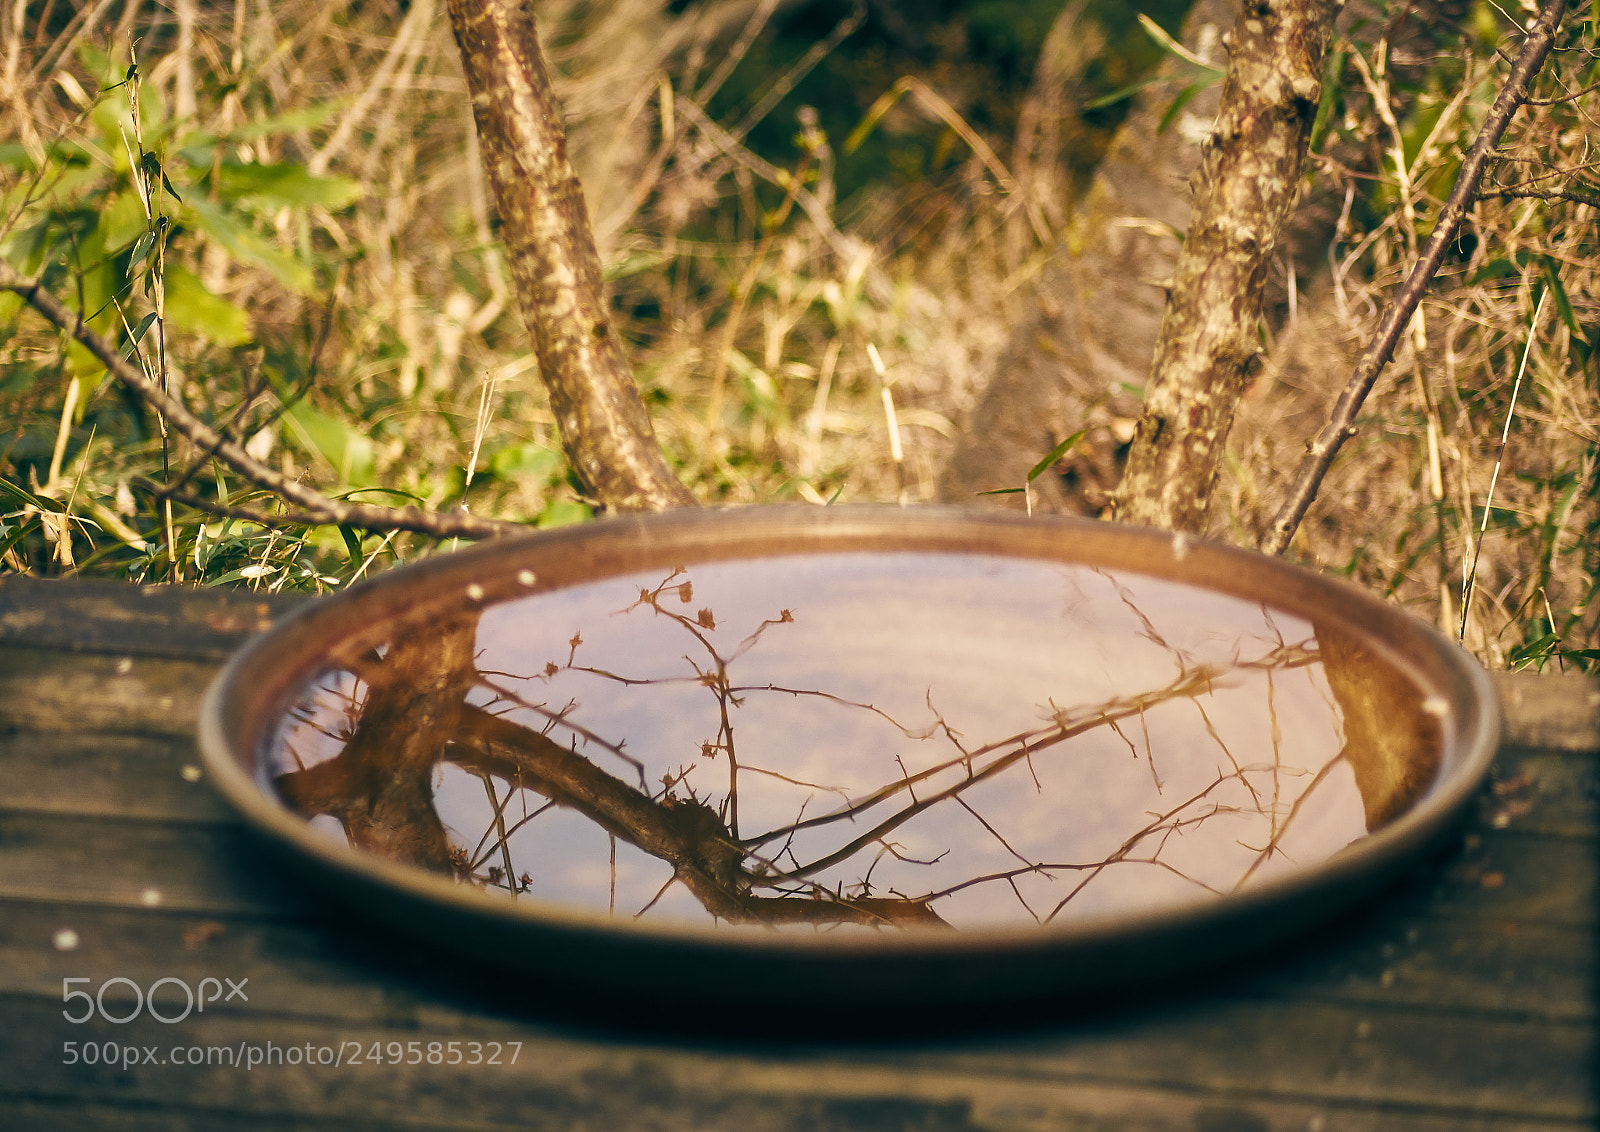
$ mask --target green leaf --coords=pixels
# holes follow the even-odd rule
[[[505,479],[520,477],[545,477],[561,465],[562,458],[560,454],[544,446],[532,442],[503,448],[490,457],[487,470],[495,477]]]
[[[1140,24],[1153,41],[1167,53],[1182,59],[1196,67],[1212,73],[1215,78],[1221,78],[1225,73],[1224,69],[1213,66],[1195,54],[1176,40],[1147,15],[1140,13],[1137,18]]]
[[[114,64],[110,55],[82,39],[77,45],[76,50],[80,63],[91,76],[97,76],[97,83],[102,84],[111,82],[113,78],[122,72]]]
[[[1310,136],[1309,151],[1314,153],[1318,151],[1342,89],[1342,78],[1348,59],[1348,49],[1341,48],[1330,53],[1324,72],[1320,97]]]
[[[274,116],[242,124],[228,131],[224,137],[229,140],[246,141],[264,137],[277,136],[318,128],[335,113],[347,104],[349,100],[333,100]],[[207,140],[222,140],[211,138]]]
[[[128,273],[131,278],[135,270],[154,246],[155,238],[155,232],[147,230],[144,234],[136,239],[128,267]]]
[[[1543,261],[1544,273],[1550,293],[1555,300],[1560,317],[1574,339],[1583,340],[1583,335],[1569,297],[1560,279],[1558,265],[1552,257],[1544,256]]]
[[[1168,76],[1160,75],[1145,79],[1101,96],[1084,104],[1084,110],[1097,110],[1130,98],[1148,87],[1169,81]]]
[[[1157,126],[1158,135],[1165,132],[1183,109],[1200,91],[1211,83],[1208,82],[1190,84],[1181,90],[1164,112]]]
[[[180,265],[169,263],[166,273],[166,313],[169,320],[179,328],[220,346],[235,347],[252,341],[253,337],[248,313],[243,309],[211,293],[197,277]]]
[[[1027,476],[1027,481],[1031,483],[1051,467],[1084,437],[1086,430],[1080,430],[1068,437],[1055,447],[1030,470]]]
[[[29,535],[42,529],[41,522],[36,516],[26,522],[8,530],[0,542],[0,555],[4,555]]]
[[[375,447],[371,439],[348,424],[304,404],[296,404],[286,409],[283,418],[302,447],[321,457],[331,465],[343,482],[358,485],[371,484],[375,477]]]
[[[99,220],[99,240],[107,255],[115,255],[142,237],[150,235],[151,229],[142,204],[137,195],[130,190],[117,194],[103,210]],[[143,253],[136,251],[134,263],[129,266],[130,277],[134,265],[149,249],[147,244]]]
[[[363,501],[357,498],[375,495],[387,496],[402,500],[404,504],[414,504],[425,507],[427,502],[422,496],[410,491],[382,486],[372,486],[352,489],[348,491],[336,494],[334,498],[344,501]]]
[[[275,207],[321,205],[337,210],[345,207],[360,199],[364,193],[360,183],[352,179],[315,177],[301,164],[255,164],[224,164],[218,169],[217,180],[219,192],[225,199],[263,204]]]
[[[294,257],[277,249],[223,209],[195,195],[184,205],[196,228],[212,239],[236,260],[265,270],[286,287],[300,295],[311,295],[315,292],[314,278],[310,267]]]
[[[563,526],[586,521],[593,517],[591,510],[583,504],[571,500],[557,499],[548,503],[538,516],[537,523],[538,528],[547,528]]]
[[[364,558],[361,537],[354,529],[348,526],[342,525],[337,528],[348,551],[350,564],[354,568],[359,568]]]
[[[1514,650],[1508,655],[1508,662],[1513,669],[1526,666],[1542,659],[1546,659],[1559,643],[1561,638],[1553,633],[1547,633],[1534,640]]]
[[[0,255],[18,271],[31,277],[42,267],[52,217],[48,214],[44,219],[28,227],[15,230],[0,242]]]
[[[1020,493],[1026,492],[1027,488],[1012,488],[994,489],[978,492],[975,494],[984,495],[994,495]]]
[[[65,511],[65,505],[59,501],[36,495],[0,476],[0,494],[8,495],[25,506],[31,506],[38,510],[59,513]]]
[[[1469,285],[1474,287],[1486,282],[1521,274],[1524,268],[1512,258],[1500,257],[1488,261],[1474,274]]]

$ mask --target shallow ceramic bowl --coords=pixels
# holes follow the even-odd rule
[[[285,857],[373,916],[477,960],[613,995],[789,1007],[979,1005],[1108,990],[1251,952],[1348,907],[1434,841],[1481,783],[1499,738],[1498,706],[1483,670],[1434,629],[1367,594],[1268,557],[1140,528],[939,508],[755,508],[623,518],[485,544],[392,572],[306,607],[234,657],[207,695],[199,735],[212,782]]]

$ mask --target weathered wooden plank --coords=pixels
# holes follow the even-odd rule
[[[1309,999],[1525,1015],[1594,1023],[1597,1013],[1596,941],[1593,929],[1450,917],[1431,906],[1417,907],[1397,904],[1359,913],[1339,926],[1292,942],[1255,962],[1226,968],[1225,975],[1237,978],[1232,993],[1245,997],[1275,997],[1285,1001]]]
[[[0,917],[0,996],[32,995],[59,1001],[63,978],[127,978],[142,988],[172,976],[195,988],[205,977],[249,977],[251,990],[245,1010],[337,1021],[433,1016],[464,1008],[446,979],[441,983],[439,954],[411,944],[380,924],[318,919],[309,901],[296,922],[48,903],[10,903]],[[1570,1021],[1596,1018],[1594,936],[1588,929],[1509,922],[1494,930],[1477,922],[1379,910],[1324,938],[1304,938],[1215,972],[1215,983],[1240,999],[1305,999],[1434,1008]],[[55,938],[63,929],[73,932],[71,951],[57,950]]]
[[[1489,829],[1512,829],[1561,836],[1594,836],[1600,832],[1600,758],[1591,753],[1568,753],[1506,746],[1499,752],[1488,786],[1480,796],[1479,805],[1473,817],[1479,826]]]
[[[1600,752],[1600,678],[1576,674],[1496,673],[1491,674],[1501,698],[1506,720],[1505,734],[1508,742],[1517,745],[1567,751]]]
[[[235,822],[234,813],[206,783],[194,742],[188,737],[27,731],[0,734],[0,810],[25,810],[85,816],[125,817],[174,822]]]
[[[113,654],[85,654],[0,644],[0,730],[49,730],[85,733],[127,733],[189,736],[194,733],[200,700],[218,668],[213,661]]]
[[[164,907],[175,911],[249,915],[293,909],[293,901],[286,904],[281,872],[260,857],[259,846],[238,827],[184,826],[166,823],[83,818],[72,816],[0,811],[0,900],[68,901],[115,907]]]
[[[1180,1091],[1137,1090],[1078,1084],[1068,1087],[1015,1084],[999,1096],[920,1104],[894,1095],[838,1098],[758,1092],[661,1097],[628,1113],[596,1113],[622,1122],[602,1125],[583,1112],[552,1114],[530,1106],[511,1123],[487,1123],[475,1116],[469,1097],[452,1114],[419,1118],[404,1113],[377,1120],[357,1116],[263,1115],[242,1111],[206,1111],[185,1107],[177,1096],[159,1107],[135,1109],[80,1102],[0,1101],[0,1127],[41,1132],[245,1132],[388,1132],[418,1128],[443,1132],[490,1132],[563,1129],[680,1132],[937,1132],[1275,1132],[1581,1132],[1591,1126],[1585,1121],[1539,1120],[1326,1104],[1310,1104],[1243,1098],[1207,1098]]]
[[[422,1019],[465,1018],[467,1013],[426,983],[427,970],[438,967],[438,958],[371,926],[316,920],[309,909],[303,922],[281,922],[147,910],[93,909],[63,905],[10,903],[0,918],[0,1000],[30,995],[60,1004],[65,980],[84,978],[95,992],[108,980],[123,977],[145,991],[172,977],[197,994],[203,980],[228,977],[242,984],[242,994],[227,1006],[233,1013],[296,1016],[332,1024],[354,1021],[416,1026]],[[123,983],[106,990],[106,1002],[132,1003],[135,993]],[[186,992],[175,984],[160,992],[160,1002],[178,1003]],[[423,976],[419,983],[406,982],[407,974]]]
[[[240,1018],[214,1012],[165,1027],[141,1017],[125,1025],[70,1026],[52,1004],[24,1001],[6,1008],[12,1024],[0,1029],[0,1096],[147,1105],[180,1097],[199,1109],[447,1122],[469,1105],[472,1117],[488,1125],[542,1117],[547,1127],[703,1126],[702,1117],[757,1098],[780,1098],[789,1111],[881,1111],[894,1127],[981,1127],[972,1116],[1089,1088],[1186,1094],[1247,1112],[1260,1103],[1388,1108],[1442,1117],[1478,1115],[1568,1121],[1594,1119],[1588,1069],[1596,1052],[1589,1027],[1479,1019],[1469,1026],[1445,1016],[1339,1008],[1207,1001],[1196,1008],[1097,1019],[1062,1035],[965,1044],[962,1048],[766,1046],[701,1047],[582,1037],[507,1020],[476,1019],[448,1028],[397,1029],[353,1024],[332,1030],[274,1018]],[[65,1041],[107,1041],[141,1050],[139,1066],[63,1065]],[[241,1067],[173,1064],[173,1047],[224,1049],[264,1059],[276,1048],[284,1063]],[[501,1065],[448,1065],[449,1041],[520,1041],[521,1048],[502,1047]],[[307,1045],[329,1065],[294,1065],[286,1051]],[[376,1042],[385,1064],[369,1061]]]
[[[0,578],[0,643],[64,650],[111,653],[134,656],[167,655],[220,659],[290,610],[309,600],[302,595],[274,595],[178,586],[135,586],[103,581],[53,581],[11,575]]]

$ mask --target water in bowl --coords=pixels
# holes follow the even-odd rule
[[[496,601],[478,587],[344,656],[299,690],[261,765],[283,803],[357,852],[378,853],[498,894],[625,918],[814,931],[983,929],[1111,916],[1206,899],[1317,864],[1407,810],[1430,786],[1445,740],[1439,707],[1401,666],[1349,631],[1227,595],[1125,571],[1052,561],[965,553],[850,552],[704,562],[541,591],[530,574]]]

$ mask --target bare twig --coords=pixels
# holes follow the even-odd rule
[[[40,285],[26,279],[7,264],[0,262],[0,289],[21,295],[33,308],[93,354],[123,384],[199,448],[210,452],[251,482],[300,509],[277,517],[250,511],[247,516],[266,525],[309,525],[334,524],[367,530],[407,530],[439,537],[483,538],[526,530],[520,524],[459,514],[444,514],[415,507],[395,508],[336,501],[250,457],[241,444],[220,433],[193,414],[176,395],[167,392],[121,355],[115,345],[85,324],[81,317]],[[222,513],[234,510],[207,504],[206,509]]]
[[[1289,497],[1259,545],[1264,552],[1278,555],[1287,547],[1316,494],[1341,445],[1356,433],[1354,422],[1361,405],[1395,349],[1478,193],[1485,171],[1510,120],[1526,100],[1529,85],[1550,52],[1568,0],[1547,0],[1457,177],[1434,230],[1359,361],[1355,373],[1336,403],[1330,420],[1309,445]]]
[[[1560,200],[1600,208],[1600,194],[1591,193],[1570,189],[1552,189],[1544,190],[1521,188],[1506,188],[1497,190],[1494,194],[1504,198],[1525,198],[1549,201]]]

